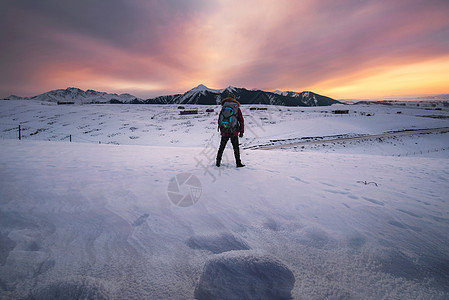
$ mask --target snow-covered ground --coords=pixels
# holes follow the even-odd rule
[[[242,160],[247,166],[236,170],[231,149],[226,149],[222,168],[215,167],[214,162],[219,136],[216,130],[217,107],[185,107],[200,111],[197,115],[180,115],[177,106],[123,105],[87,105],[61,106],[29,101],[0,101],[0,298],[59,298],[70,299],[96,297],[100,299],[190,299],[281,298],[290,295],[295,299],[448,299],[449,290],[449,133],[404,136],[383,140],[369,139],[355,143],[331,144],[273,150],[242,150]],[[265,110],[250,110],[251,106],[242,106],[246,122],[245,137],[240,140],[243,148],[289,140],[377,134],[399,130],[449,127],[449,111],[385,106],[338,106],[315,108],[269,107]],[[350,109],[349,115],[333,115],[334,109]],[[19,123],[23,140],[17,140]]]

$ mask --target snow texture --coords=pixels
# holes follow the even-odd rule
[[[243,150],[261,145],[352,136],[383,133],[402,130],[449,127],[447,108],[378,106],[368,105],[344,106],[351,113],[339,116],[331,112],[342,107],[310,108],[262,107],[268,110],[250,110],[251,106],[241,106],[246,122],[246,134],[241,140],[243,168],[236,169],[231,146],[226,148],[221,168],[215,167],[214,162],[219,140],[217,129],[217,107],[187,107],[200,110],[197,115],[181,116],[176,106],[112,105],[50,105],[42,101],[0,101],[0,299],[203,299],[207,297],[229,299],[269,299],[280,298],[307,299],[449,299],[449,133],[403,135],[382,140],[369,138],[355,142],[328,143],[289,147],[278,150]],[[175,176],[185,173],[193,174],[201,184],[200,197],[194,205],[183,207],[175,205],[169,198],[169,186]],[[179,193],[196,193],[199,186],[180,184]],[[22,126],[22,141],[17,139],[18,124]],[[72,134],[72,143],[65,137]]]
[[[224,233],[216,236],[194,236],[188,239],[187,244],[190,248],[195,249],[201,249],[210,251],[215,254],[229,251],[234,250],[248,250],[249,248],[245,243],[239,240],[232,235],[228,233]]]

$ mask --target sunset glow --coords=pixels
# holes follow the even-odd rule
[[[168,94],[182,93],[200,84],[217,89],[232,86],[270,90],[312,91],[338,99],[359,98],[373,98],[400,95],[449,93],[449,2],[445,0],[360,1],[356,0],[333,1],[245,0],[205,0],[135,1],[113,0],[88,5],[82,1],[54,0],[44,1],[24,0],[20,1],[3,1],[0,5],[0,40],[2,47],[0,59],[0,99],[10,95],[31,96],[50,90],[72,86],[108,92],[127,93],[144,98]]]

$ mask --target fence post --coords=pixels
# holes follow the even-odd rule
[[[19,140],[21,140],[21,125],[19,125]]]
[[[70,142],[72,142],[72,135],[70,133],[69,138]]]

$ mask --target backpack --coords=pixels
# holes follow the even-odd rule
[[[238,122],[237,115],[238,117],[238,109],[239,104],[234,102],[225,102],[222,107],[219,117],[219,127],[223,132],[230,133],[234,132],[237,128]]]

